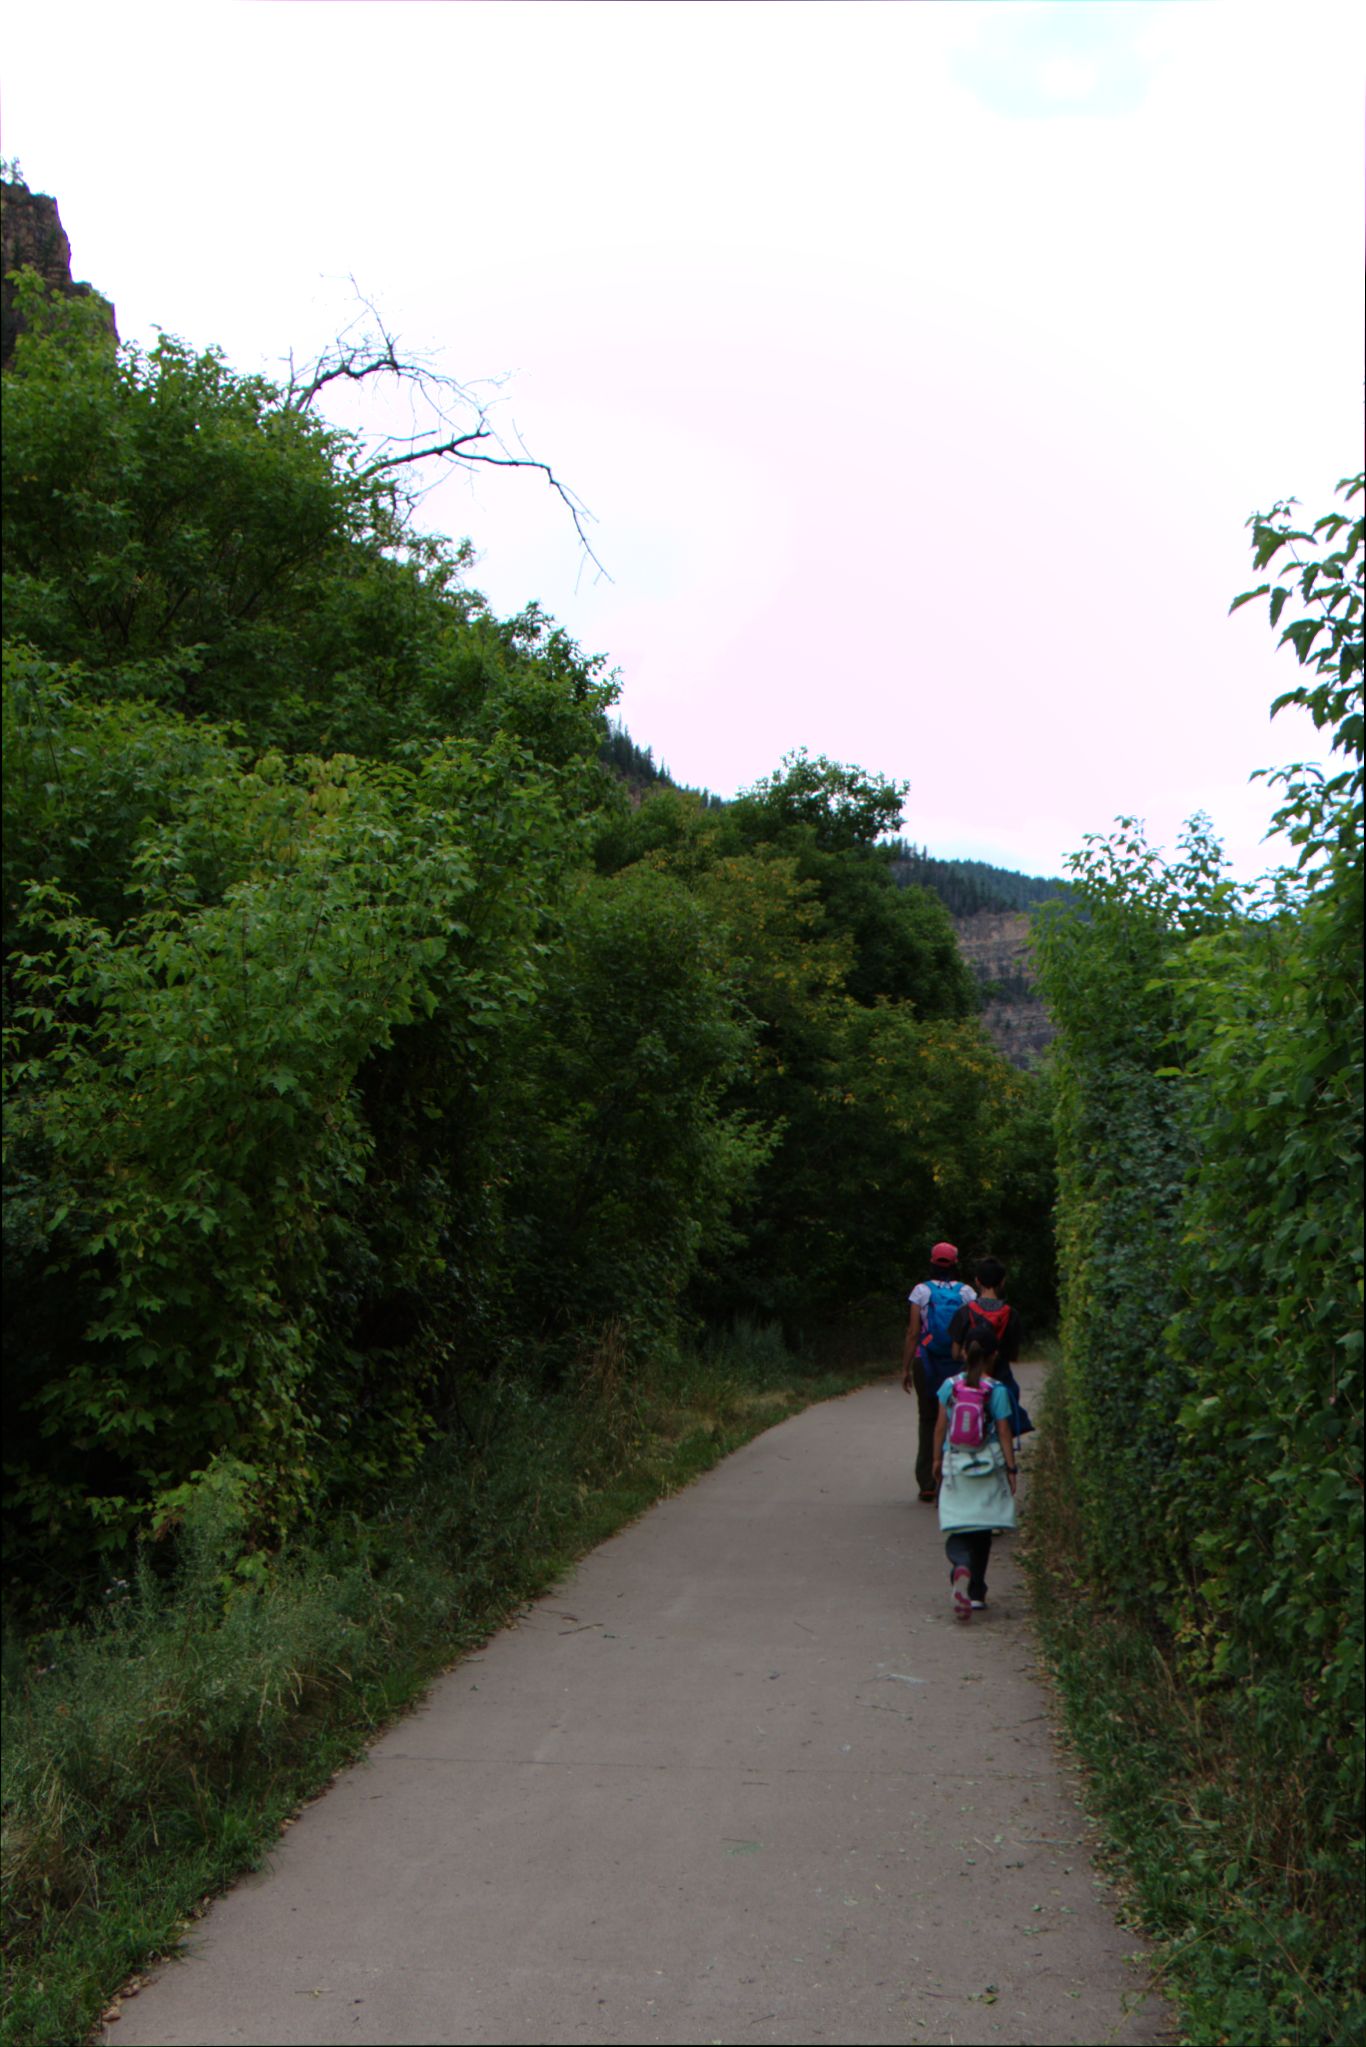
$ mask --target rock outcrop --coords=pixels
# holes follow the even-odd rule
[[[1029,948],[1030,919],[1027,913],[983,911],[953,920],[961,954],[987,996],[981,1019],[1000,1051],[1018,1068],[1035,1065],[1053,1038],[1054,1028],[1037,990]]]
[[[105,309],[110,334],[117,341],[114,306],[88,283],[72,281],[70,243],[61,223],[57,203],[50,195],[31,192],[22,181],[0,183],[0,363],[9,364],[23,322],[17,306],[10,273],[26,267],[32,267],[49,286],[66,296],[91,298]]]

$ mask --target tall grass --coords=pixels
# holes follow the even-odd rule
[[[1072,1740],[1088,1772],[1091,1803],[1124,1878],[1132,1907],[1158,1945],[1161,1974],[1182,2015],[1182,2041],[1256,2047],[1310,2047],[1366,2041],[1366,1989],[1362,1969],[1362,1872],[1359,1852],[1331,1862],[1304,1852],[1305,1806],[1301,1788],[1269,1752],[1254,1752],[1246,1732],[1224,1712],[1217,1688],[1198,1689],[1179,1678],[1167,1643],[1094,1598],[1083,1568],[1086,1551],[1070,1454],[1065,1379],[1059,1370],[1048,1381],[1023,1548],[1039,1630],[1061,1695]]]
[[[554,1400],[509,1380],[467,1400],[459,1433],[433,1447],[415,1481],[380,1513],[335,1524],[268,1565],[244,1552],[245,1490],[227,1462],[192,1489],[180,1528],[165,1545],[146,1544],[128,1581],[111,1584],[98,1613],[22,1643],[12,1631],[5,1644],[3,1912],[7,1962],[3,2038],[17,2047],[83,2042],[121,1982],[175,1942],[187,1914],[264,1856],[284,1820],[442,1670],[607,1535],[785,1414],[866,1380],[881,1366],[804,1371],[768,1329],[739,1328],[639,1377],[610,1331]]]

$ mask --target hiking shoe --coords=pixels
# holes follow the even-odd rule
[[[952,1573],[952,1594],[955,1617],[958,1621],[965,1623],[971,1620],[972,1604],[968,1589],[969,1574],[966,1568],[960,1567]]]
[[[969,1602],[972,1610],[976,1611],[985,1610],[987,1603],[985,1598],[972,1597]]]

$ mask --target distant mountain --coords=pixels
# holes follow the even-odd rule
[[[892,870],[899,884],[928,887],[942,899],[953,920],[961,954],[979,984],[984,1025],[1001,1052],[1022,1069],[1036,1063],[1053,1039],[1053,1026],[1037,990],[1029,941],[1030,913],[1043,902],[1070,896],[1069,885],[1060,878],[1039,878],[976,860],[943,860],[903,841],[893,848]]]
[[[1046,1051],[1055,1033],[1051,1019],[1037,989],[1030,948],[1030,915],[1028,911],[985,911],[953,919],[960,952],[979,985],[982,1023],[1002,1054],[1020,1069],[1033,1066]]]
[[[605,766],[621,778],[637,803],[655,787],[683,788],[689,793],[700,797],[708,808],[724,807],[724,799],[704,789],[691,789],[677,783],[663,763],[656,763],[651,747],[638,747],[620,722],[610,722],[598,756]]]
[[[959,859],[943,860],[903,840],[891,845],[893,873],[899,884],[924,886],[934,891],[956,919],[984,912],[1026,911],[1051,898],[1067,898],[1070,884],[1060,878],[1033,877],[977,860]]]
[[[1037,991],[1029,942],[1030,913],[1044,901],[1069,897],[1069,886],[1063,879],[1034,877],[976,860],[941,860],[918,847],[900,845],[893,852],[893,871],[900,884],[925,886],[938,894],[952,916],[961,954],[979,984],[984,1026],[1002,1053],[1019,1068],[1035,1065],[1054,1036],[1052,1022]]]

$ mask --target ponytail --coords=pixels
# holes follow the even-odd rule
[[[995,1345],[986,1346],[974,1335],[969,1337],[965,1349],[965,1355],[967,1367],[966,1380],[969,1387],[976,1388],[980,1383],[985,1368],[995,1350]]]

